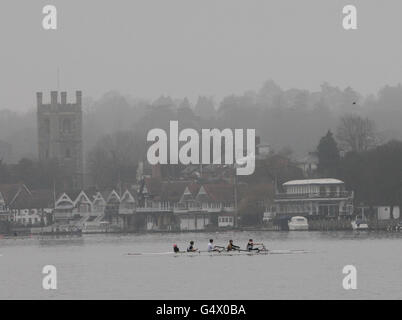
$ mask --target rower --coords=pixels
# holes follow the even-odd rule
[[[177,245],[175,243],[173,246],[173,249],[175,253],[179,253],[180,251]]]
[[[246,247],[246,248],[248,251],[252,251],[255,250],[260,251],[260,248],[254,248],[254,245],[262,245],[263,247],[263,243],[254,243],[252,239],[249,239],[249,241]]]
[[[219,248],[218,246],[214,246],[213,243],[213,239],[210,239],[208,245],[208,252],[212,252],[216,251],[220,252],[221,251],[217,248]]]
[[[194,241],[190,241],[190,246],[187,248],[187,252],[194,252],[198,250],[199,249],[194,248]]]
[[[227,251],[235,250],[239,250],[241,248],[238,246],[233,244],[233,240],[229,240],[229,243],[227,247]]]

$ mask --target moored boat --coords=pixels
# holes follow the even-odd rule
[[[34,235],[49,236],[70,235],[81,235],[82,233],[82,229],[76,226],[68,225],[53,225],[55,226],[50,226],[39,228],[31,228],[31,234]]]
[[[113,233],[120,232],[121,230],[118,226],[112,225],[109,222],[105,221],[101,221],[99,222],[87,222],[82,225],[82,233],[85,234],[106,233]]]
[[[292,231],[297,231],[308,230],[309,226],[308,225],[308,221],[305,217],[301,216],[293,216],[288,223],[289,230]]]
[[[366,221],[361,219],[356,219],[351,222],[352,228],[354,230],[368,230],[369,228],[369,227]]]

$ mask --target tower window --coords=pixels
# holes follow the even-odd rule
[[[44,121],[44,130],[46,134],[50,134],[50,121],[47,117]]]
[[[62,129],[64,133],[71,133],[71,120],[69,119],[64,119],[62,125]]]
[[[69,148],[67,148],[65,154],[65,158],[71,158],[71,152]]]

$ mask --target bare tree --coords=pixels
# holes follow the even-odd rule
[[[357,115],[353,114],[348,114],[342,117],[341,117],[339,126],[337,128],[337,132],[336,136],[339,143],[342,148],[347,151],[353,151],[358,152],[367,150],[374,146],[378,145],[379,136],[376,130],[374,121],[367,118],[363,118]]]
[[[128,131],[118,131],[112,134],[100,137],[97,143],[90,151],[88,155],[88,165],[89,173],[92,179],[93,184],[99,187],[112,187],[122,182],[134,182],[136,178],[136,172],[138,161],[141,159],[144,152],[144,146],[140,139],[136,136],[134,132]]]

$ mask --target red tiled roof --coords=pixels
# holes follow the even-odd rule
[[[193,196],[194,198],[198,193],[199,191],[201,186],[199,185],[201,184],[195,183],[191,183],[187,185],[189,190]]]
[[[205,184],[203,186],[207,194],[212,201],[217,202],[233,202],[234,200],[234,188],[233,184]]]
[[[24,184],[10,184],[6,185],[2,184],[4,185],[0,185],[0,191],[5,201],[6,205],[13,209],[32,209],[49,208],[53,207],[54,200],[52,190],[41,189],[37,190],[31,190],[27,188]]]
[[[16,197],[20,190],[24,190],[25,192],[30,193],[30,190],[23,184],[4,184],[0,185],[0,192],[2,195],[7,206],[11,205],[13,201]]]
[[[163,201],[167,201],[178,202],[181,198],[187,186],[194,197],[195,197],[198,192],[200,185],[191,181],[182,180],[176,181],[163,181],[158,178],[145,178],[145,186],[149,194],[153,196],[155,200]]]
[[[161,185],[161,190],[160,194],[156,197],[157,200],[166,201],[178,202],[183,194],[185,190],[185,189],[189,182],[187,181],[163,181]]]
[[[155,200],[178,202],[181,198],[187,186],[194,198],[198,195],[201,185],[198,183],[191,181],[162,181],[156,178],[145,178],[145,185],[150,195],[153,195]],[[233,184],[223,183],[217,183],[203,184],[206,194],[210,201],[215,202],[234,202],[234,188]],[[238,189],[242,189],[240,185]]]
[[[158,195],[161,191],[161,187],[162,183],[161,179],[157,178],[145,178],[145,180],[144,182],[146,187],[149,194],[154,195]]]
[[[52,190],[48,189],[43,189],[39,190],[32,190],[30,194],[24,193],[20,193],[12,204],[12,208],[17,209],[33,209],[50,208],[54,208],[54,196]]]

